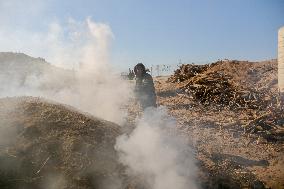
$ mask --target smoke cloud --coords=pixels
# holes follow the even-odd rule
[[[83,22],[78,22],[70,18],[67,25],[61,25],[55,22],[50,24],[48,32],[34,35],[30,34],[26,36],[34,36],[30,43],[23,43],[23,48],[32,49],[37,49],[34,51],[45,51],[46,56],[55,66],[66,68],[73,68],[73,71],[69,70],[68,74],[62,73],[62,74],[55,70],[44,69],[40,71],[44,73],[37,73],[31,72],[26,74],[25,78],[21,78],[16,75],[8,75],[10,74],[1,75],[1,89],[0,96],[19,96],[23,95],[36,96],[41,96],[74,106],[82,110],[107,120],[122,124],[127,113],[120,108],[127,103],[132,94],[132,90],[128,82],[121,79],[118,73],[114,70],[109,61],[111,41],[114,37],[110,27],[103,23],[97,23],[88,18]],[[64,81],[66,85],[53,88]],[[32,47],[25,47],[25,45],[32,45]],[[2,40],[5,36],[0,36]],[[9,66],[14,65],[11,62]],[[19,68],[22,70],[27,68]]]
[[[194,182],[196,168],[192,157],[192,153],[185,141],[173,132],[176,122],[172,117],[168,116],[165,108],[161,107],[157,109],[148,108],[140,119],[137,120],[137,126],[130,135],[124,135],[118,138],[117,141],[116,148],[120,154],[120,161],[129,168],[128,173],[144,179],[148,186],[153,189],[170,189],[174,188],[179,189],[197,188],[195,181]]]
[[[77,21],[71,18],[63,24],[55,20],[49,24],[47,31],[40,32],[25,30],[13,30],[13,28],[5,28],[4,24],[0,26],[0,51],[6,51],[23,52],[36,57],[43,57],[51,64],[66,70],[52,69],[41,62],[41,71],[32,68],[22,67],[25,62],[15,68],[24,73],[24,77],[0,70],[0,97],[13,96],[40,96],[73,106],[96,116],[122,125],[128,113],[122,108],[132,96],[132,87],[128,81],[122,80],[110,62],[111,43],[114,37],[110,26],[104,23],[98,23],[89,18],[83,21]],[[131,133],[120,136],[117,140],[116,148],[120,156],[120,162],[127,167],[129,176],[141,177],[148,187],[154,189],[178,189],[197,188],[194,179],[195,167],[191,151],[185,141],[173,132],[176,124],[175,120],[168,115],[165,108],[153,109],[149,108],[144,113],[142,117],[137,119],[137,126]],[[16,8],[8,3],[0,2],[0,15],[2,23],[7,23],[8,12],[2,12],[6,8]],[[57,179],[59,184],[65,183],[63,178],[52,175],[46,184],[46,188],[57,188]],[[43,1],[38,1],[32,11],[24,11],[28,14],[38,15],[38,10],[44,11]],[[11,130],[9,135],[0,134],[0,144],[6,141],[7,136],[12,136],[15,131]],[[118,188],[120,181],[105,184],[108,188]],[[7,66],[16,66],[17,62],[8,62]],[[2,127],[0,119],[0,131]],[[7,13],[6,17],[1,16]]]

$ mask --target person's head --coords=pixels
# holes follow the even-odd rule
[[[146,72],[145,66],[141,63],[138,63],[134,68],[135,75],[138,77],[142,77]]]

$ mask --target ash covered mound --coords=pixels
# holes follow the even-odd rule
[[[27,97],[20,97],[18,98],[4,98],[0,99],[0,188],[42,188],[46,189],[53,188],[107,188],[114,184],[118,188],[121,183],[121,177],[123,169],[117,161],[118,157],[114,148],[116,137],[121,134],[119,126],[113,123],[80,113],[80,112],[69,107],[39,98]]]
[[[15,95],[20,96],[24,94],[33,94],[37,93],[37,97],[39,92],[47,94],[57,92],[62,90],[71,88],[77,82],[74,71],[69,70],[57,67],[47,62],[42,58],[34,58],[22,53],[0,52],[0,97],[11,96]]]

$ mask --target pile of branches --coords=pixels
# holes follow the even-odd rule
[[[223,107],[228,106],[232,109],[240,108],[259,109],[263,109],[267,107],[271,101],[271,99],[266,97],[267,95],[263,92],[258,91],[253,89],[244,89],[238,86],[231,81],[231,76],[227,75],[222,72],[212,72],[207,74],[202,74],[193,78],[188,81],[186,85],[181,86],[181,89],[185,92],[190,95],[196,100],[205,105],[216,105],[219,107]]]
[[[186,64],[182,64],[179,69],[177,69],[174,73],[168,80],[168,81],[173,82],[182,82],[191,78],[199,74],[204,72],[205,71],[209,68],[209,65],[202,65]]]
[[[274,141],[272,142],[279,141],[284,141],[284,114],[283,107],[271,109],[266,113],[254,119],[244,126],[245,131],[248,133],[252,133],[261,136],[269,141]]]

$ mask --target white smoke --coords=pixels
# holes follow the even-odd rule
[[[56,74],[50,69],[45,70],[43,74],[31,74],[25,77],[24,81],[20,78],[14,75],[5,75],[1,83],[1,89],[0,96],[19,96],[23,95],[36,96],[41,96],[74,106],[82,110],[104,119],[122,124],[126,115],[126,111],[122,111],[121,107],[127,103],[132,93],[128,82],[121,79],[119,75],[113,68],[109,61],[111,41],[114,37],[110,27],[106,24],[93,22],[89,17],[83,22],[79,22],[69,18],[67,25],[63,25],[56,22],[51,23],[47,33],[30,33],[26,36],[20,35],[13,33],[17,39],[23,39],[23,43],[19,50],[23,49],[32,50],[32,53],[45,55],[54,65],[67,68],[73,68],[74,81],[70,81],[70,73],[68,77],[62,74]],[[63,86],[59,89],[53,90],[53,85],[55,86],[59,83],[66,80],[69,87]],[[0,34],[0,39],[4,41],[5,37]],[[49,88],[44,87],[47,83]],[[29,39],[32,43],[28,43]]]
[[[77,72],[79,80],[78,86],[79,94],[75,98],[76,102],[81,104],[76,105],[89,112],[90,112],[99,117],[121,124],[125,117],[126,112],[121,111],[121,107],[127,103],[132,93],[128,82],[121,79],[117,73],[113,69],[109,61],[110,43],[113,37],[112,31],[108,25],[101,23],[94,23],[91,19],[87,19],[86,21],[88,32],[86,43],[81,47],[82,49],[80,53],[80,63],[79,72]],[[64,100],[66,95],[68,98],[73,97],[69,93],[65,94],[64,92],[61,94]],[[77,35],[83,35],[77,32]],[[72,105],[75,105],[73,102]]]
[[[111,43],[114,37],[110,27],[104,23],[97,23],[88,18],[81,22],[73,19],[69,19],[66,25],[57,21],[53,21],[46,32],[29,31],[24,29],[20,30],[14,30],[10,28],[6,28],[4,23],[0,25],[0,51],[13,51],[23,52],[36,57],[43,57],[54,65],[75,70],[73,73],[74,81],[69,80],[70,76],[54,74],[54,70],[47,69],[40,75],[36,73],[28,75],[24,80],[8,73],[4,75],[0,75],[0,97],[7,96],[20,96],[24,95],[45,97],[56,101],[74,106],[101,118],[121,124],[126,116],[126,112],[120,108],[127,103],[132,94],[131,87],[127,81],[122,80],[113,68],[110,62],[110,52]],[[147,109],[142,117],[137,122],[137,126],[130,135],[123,135],[117,139],[116,148],[120,154],[120,161],[129,168],[128,175],[142,176],[152,189],[170,189],[174,188],[179,189],[196,188],[194,180],[195,167],[188,145],[174,133],[169,133],[175,126],[175,120],[167,115],[166,110],[162,108],[156,109]],[[54,89],[53,86],[66,80],[68,87],[64,86]],[[2,16],[1,11],[6,7],[15,7],[0,2],[0,17]],[[56,188],[57,184],[48,186],[54,179],[52,176],[48,182],[46,188]],[[114,182],[106,184],[112,189],[119,186]],[[37,10],[32,14],[37,15]],[[60,184],[64,179],[60,178]]]
[[[171,117],[167,115],[166,109],[161,107],[157,109],[147,108],[143,116],[137,121],[137,126],[130,135],[124,135],[118,138],[117,141],[116,148],[120,155],[120,161],[129,168],[129,174],[144,178],[148,186],[153,189],[189,189],[187,188],[193,189],[197,188],[195,180],[195,176],[196,168],[193,160],[192,153],[187,144],[176,133],[172,133],[176,124],[175,120]]]
[[[5,36],[1,34],[13,35],[13,38],[23,42],[19,47],[13,45],[15,40],[11,40],[9,47],[14,51],[31,52],[31,54],[44,54],[46,58],[54,65],[67,68],[75,67],[73,71],[53,68],[46,63],[40,62],[34,62],[30,64],[29,60],[10,62],[1,62],[1,68],[5,69],[0,71],[0,97],[13,96],[39,96],[54,100],[58,102],[70,105],[103,119],[121,124],[124,122],[127,110],[123,109],[132,95],[132,91],[128,81],[122,79],[118,73],[113,69],[112,65],[109,61],[111,43],[114,37],[110,27],[106,24],[93,22],[90,17],[84,21],[80,22],[70,19],[66,25],[55,22],[51,23],[47,32],[37,33],[32,33],[26,32],[19,34],[14,33],[10,34],[6,31],[0,32],[0,40],[5,41]],[[43,184],[43,188],[59,188],[65,185],[65,178],[52,173]],[[4,131],[0,136],[0,146],[11,141],[7,139],[15,139],[16,131],[6,128],[9,126],[0,120],[0,131]],[[100,180],[101,184],[100,188],[120,188],[121,180],[113,175],[114,178],[105,178],[105,180]],[[18,57],[18,54],[13,55]],[[29,39],[31,43],[28,43]]]

